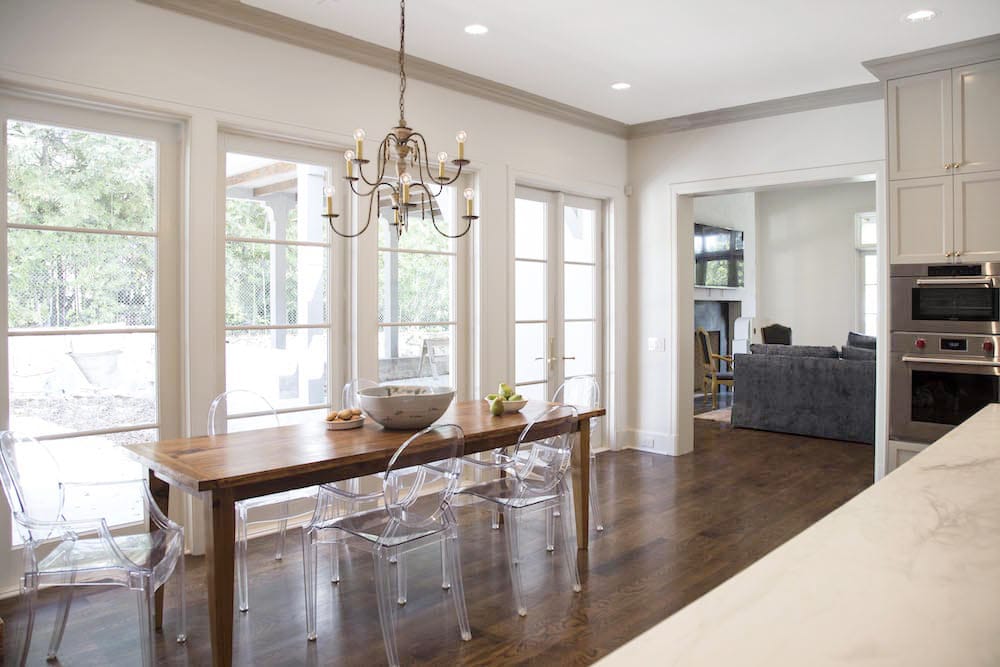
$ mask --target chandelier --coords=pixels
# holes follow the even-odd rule
[[[436,176],[432,171],[426,141],[422,134],[409,127],[405,118],[406,73],[405,68],[405,0],[400,1],[399,95],[399,122],[385,136],[379,144],[375,157],[376,163],[374,176],[370,179],[364,168],[371,162],[364,157],[365,130],[359,128],[354,132],[355,150],[345,151],[346,171],[345,179],[354,195],[369,199],[368,214],[364,225],[356,233],[343,233],[335,227],[334,220],[340,216],[333,211],[334,186],[330,185],[324,188],[326,211],[323,215],[334,232],[343,238],[353,238],[365,233],[371,221],[373,204],[384,194],[388,195],[393,213],[392,225],[399,237],[408,228],[410,213],[419,207],[421,220],[428,215],[437,233],[448,238],[458,238],[466,235],[477,216],[473,214],[474,189],[468,187],[462,192],[466,200],[465,226],[460,233],[450,234],[439,227],[435,209],[440,212],[436,199],[446,187],[456,182],[469,162],[464,156],[464,147],[467,136],[465,130],[457,133],[457,158],[449,161],[455,168],[454,176],[446,175],[447,152],[438,152]]]

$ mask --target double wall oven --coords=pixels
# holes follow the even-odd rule
[[[986,405],[1000,399],[1000,263],[921,265],[895,265],[891,267],[891,398],[889,428],[890,439],[921,443],[933,442]]]

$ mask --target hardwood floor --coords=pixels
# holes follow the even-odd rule
[[[866,445],[737,429],[713,422],[695,420],[696,452],[678,459],[628,450],[598,455],[598,473],[606,531],[592,534],[591,549],[578,555],[584,592],[574,595],[560,555],[545,553],[542,516],[525,521],[522,534],[527,617],[518,618],[513,606],[502,533],[490,530],[486,512],[472,507],[460,507],[462,564],[473,640],[461,642],[450,594],[441,590],[437,549],[412,553],[409,562],[409,601],[400,611],[399,650],[404,664],[590,664],[737,573],[868,486],[872,481],[873,449]],[[385,661],[375,598],[371,557],[360,551],[342,559],[340,585],[324,582],[330,563],[321,559],[317,643],[305,640],[301,553],[298,530],[290,533],[284,561],[274,561],[271,537],[250,542],[250,613],[236,615],[236,665],[384,665]],[[74,600],[61,654],[66,665],[134,665],[139,663],[136,606],[133,595],[121,589],[78,594]],[[204,557],[188,557],[188,644],[174,644],[175,602],[169,585],[163,635],[157,635],[157,652],[163,665],[209,665]],[[42,594],[30,664],[43,664],[55,612],[54,594]],[[24,623],[12,600],[0,601],[0,615],[7,621],[8,640],[22,634]]]

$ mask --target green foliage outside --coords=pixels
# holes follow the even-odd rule
[[[14,225],[58,226],[105,230],[156,231],[154,183],[157,162],[154,142],[71,130],[15,121],[8,121],[8,221]],[[11,229],[8,236],[9,268],[9,324],[11,328],[76,327],[104,325],[152,326],[155,318],[155,238]]]

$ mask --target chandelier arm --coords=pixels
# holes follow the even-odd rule
[[[358,163],[358,174],[361,180],[371,187],[375,187],[382,182],[384,171],[385,160],[381,157],[386,151],[386,144],[391,135],[387,135],[382,141],[378,150],[379,157],[378,161],[379,167],[378,178],[373,182],[368,180],[368,178],[364,172],[364,163]]]
[[[371,189],[367,192],[362,192],[355,188],[355,181],[349,181],[350,189],[356,196],[364,198],[369,197],[377,191],[382,185],[387,185],[389,184],[383,181],[368,184],[371,185]]]
[[[332,231],[339,236],[346,239],[350,239],[358,237],[365,233],[371,224],[372,203],[376,197],[374,195],[380,187],[376,186],[369,195],[369,203],[368,212],[364,226],[359,230],[353,234],[340,232],[334,225],[332,218],[328,218],[328,223]],[[353,181],[351,184],[351,189],[354,190]]]
[[[467,219],[466,223],[466,227],[460,234],[449,234],[441,230],[437,222],[433,209],[433,201],[431,204],[431,218],[432,224],[439,235],[451,239],[456,239],[465,236],[470,231],[471,227],[472,219]],[[425,184],[419,183],[412,186],[422,188],[433,200],[434,198]]]

